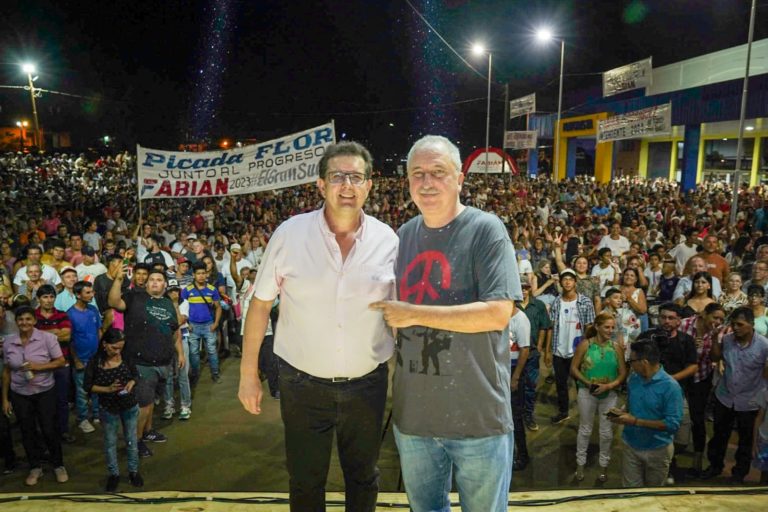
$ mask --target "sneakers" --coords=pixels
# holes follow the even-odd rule
[[[606,467],[601,466],[600,469],[600,473],[598,477],[599,481],[605,483],[608,479],[608,468]]]
[[[167,441],[167,437],[161,433],[153,429],[145,433],[143,437],[142,436],[142,441],[148,442],[163,443]]]
[[[92,433],[95,431],[95,427],[87,420],[89,419],[85,419],[79,423],[78,426],[80,430],[84,433],[89,434],[87,433]]]
[[[584,472],[585,465],[577,465],[577,468],[574,477],[576,481],[583,481],[585,477]]]
[[[179,415],[179,419],[182,420],[187,420],[190,418],[191,414],[191,409],[188,407],[182,407],[180,412]]]
[[[119,475],[109,475],[107,481],[105,488],[105,492],[113,493],[117,491],[118,486],[120,479]]]
[[[213,383],[220,383],[221,379],[219,374],[216,374],[212,376],[212,379]]]
[[[139,457],[144,458],[150,457],[153,456],[153,452],[151,451],[143,440],[139,440],[137,444]]]
[[[63,465],[58,467],[54,468],[54,472],[56,479],[58,483],[64,483],[68,481],[69,477],[66,469]]]
[[[702,473],[700,478],[703,480],[708,480],[718,476],[722,473],[722,469],[715,468],[714,466],[710,466]]]
[[[570,419],[570,417],[568,413],[558,413],[558,414],[550,418],[551,423],[554,425],[560,424]]]
[[[136,472],[129,472],[129,480],[131,484],[135,487],[143,487],[144,483],[144,481],[140,473]]]
[[[278,391],[273,392],[275,393],[271,393],[272,398],[274,398],[276,400],[280,400],[280,392]]]
[[[527,429],[531,431],[536,431],[540,430],[538,425],[532,416],[526,416],[524,419],[524,424]]]
[[[101,420],[97,417],[98,418],[93,418],[92,422],[93,422],[94,425],[99,425],[101,424]]]
[[[42,468],[34,468],[30,470],[30,471],[24,483],[28,486],[32,486],[37,485],[38,482],[43,473]]]
[[[166,406],[164,410],[161,417],[166,420],[168,420],[172,419],[175,412],[175,408],[172,406]]]
[[[675,479],[672,473],[670,472],[665,480],[665,485],[668,486],[674,486],[675,484]]]

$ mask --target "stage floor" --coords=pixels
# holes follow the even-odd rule
[[[742,512],[764,512],[768,504],[768,487],[751,489],[715,488],[683,489],[675,488],[634,490],[631,496],[620,496],[624,491],[616,490],[602,491],[598,497],[591,491],[541,491],[510,493],[510,510],[519,510],[521,505],[525,503],[538,509],[567,512],[581,510],[593,512],[613,512],[630,508],[644,512],[693,511],[701,512],[731,510]],[[32,495],[27,499],[2,503],[2,511],[7,512],[22,512],[48,510],[58,512],[74,510],[78,512],[106,512],[132,510],[145,510],[155,512],[285,512],[290,509],[285,502],[287,495],[280,493],[210,493],[152,492],[147,493],[124,494],[119,497],[104,495],[78,496]],[[401,493],[381,493],[376,511],[407,510],[407,497]],[[327,510],[343,510],[343,493],[328,493]],[[458,495],[452,494],[452,511],[459,511]],[[0,496],[0,500],[12,499],[20,495],[6,494]]]

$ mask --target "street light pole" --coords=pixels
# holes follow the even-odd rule
[[[560,124],[562,112],[563,84],[564,60],[564,54],[565,46],[564,39],[561,39],[560,66],[559,87],[558,104],[557,119],[555,127],[555,143],[554,166],[553,175],[555,184],[559,182],[559,164],[560,142]]]
[[[490,120],[491,85],[492,73],[492,54],[489,50],[488,55],[488,73],[487,96],[487,113],[486,117],[485,160],[485,177],[487,181],[487,175],[489,171],[489,142]]]
[[[737,148],[734,177],[732,201],[730,216],[730,223],[735,224],[737,215],[739,187],[741,174],[741,166],[743,146],[743,135],[746,113],[748,93],[748,87],[750,68],[751,52],[753,40],[756,11],[756,0],[752,0],[751,6],[749,28],[746,58],[745,75],[743,82],[743,88],[741,102],[740,118],[739,122]]]
[[[34,64],[23,64],[22,69],[27,75],[33,113],[34,131],[34,138],[35,144],[41,152],[44,148],[44,144],[40,132],[38,116],[36,105],[34,81],[32,74],[36,72]]]

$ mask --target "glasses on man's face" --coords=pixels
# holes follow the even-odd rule
[[[349,184],[357,186],[362,185],[367,179],[365,173],[345,172],[336,171],[334,172],[328,172],[326,176],[327,181],[332,184],[343,184],[347,180],[349,180]]]

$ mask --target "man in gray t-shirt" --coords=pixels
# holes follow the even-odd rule
[[[397,354],[393,394],[394,430],[410,505],[414,511],[447,509],[452,466],[457,466],[456,477],[464,510],[506,511],[513,456],[513,426],[510,401],[510,358],[507,326],[516,300],[523,299],[514,250],[503,223],[495,216],[461,204],[458,196],[464,179],[458,149],[445,137],[428,136],[417,141],[409,153],[407,169],[411,196],[422,214],[399,229],[400,244],[396,270],[398,301],[375,302],[371,307],[382,310],[387,324],[398,329]]]

